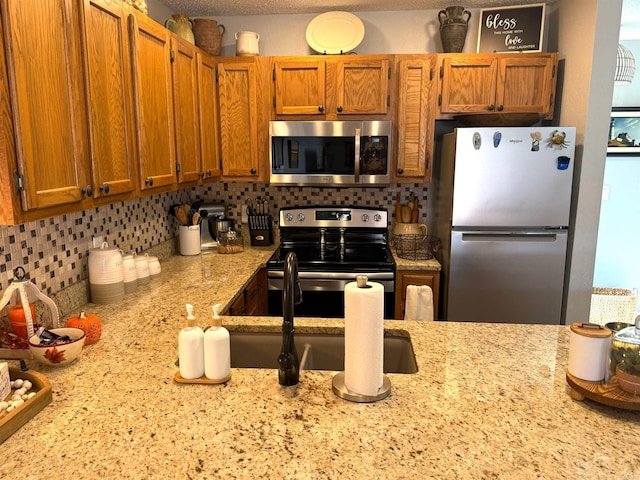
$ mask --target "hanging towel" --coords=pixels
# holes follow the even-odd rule
[[[406,290],[405,311],[405,320],[415,320],[432,321],[434,320],[433,305],[433,293],[431,287],[424,285],[419,286],[415,285],[408,285]]]

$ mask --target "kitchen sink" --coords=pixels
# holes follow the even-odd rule
[[[238,368],[257,368],[278,369],[277,358],[280,352],[282,341],[282,334],[278,332],[238,332],[230,331],[231,357],[231,366]],[[321,370],[340,371],[344,370],[344,334],[308,333],[296,333],[295,338],[296,347],[301,364],[301,370]],[[418,368],[411,340],[408,336],[384,334],[384,362],[383,369],[385,373],[400,373],[409,374],[418,372]]]

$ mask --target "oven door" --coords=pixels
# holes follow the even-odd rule
[[[302,303],[295,306],[295,316],[307,317],[344,318],[344,290],[347,283],[355,281],[355,274],[342,272],[299,272],[300,283],[303,292]],[[382,284],[384,288],[384,317],[393,320],[395,312],[395,277],[393,272],[377,272],[375,273],[357,273],[367,276],[368,280]],[[268,314],[272,316],[282,316],[283,312],[282,305],[283,271],[268,271]]]

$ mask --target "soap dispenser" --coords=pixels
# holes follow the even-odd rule
[[[179,367],[180,375],[185,379],[195,379],[204,376],[204,333],[200,327],[196,325],[196,321],[193,312],[193,306],[190,304],[186,304],[187,315],[184,328],[180,331],[178,339],[179,347]]]
[[[221,325],[221,319],[219,315],[221,304],[212,305],[213,315],[210,321],[210,326],[204,334],[204,362],[205,376],[211,380],[226,381],[230,376],[230,336],[228,330]]]

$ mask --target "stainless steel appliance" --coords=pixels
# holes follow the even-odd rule
[[[385,318],[394,318],[395,263],[388,244],[388,218],[386,209],[334,206],[330,207],[304,207],[282,208],[279,213],[280,246],[267,262],[268,306],[270,315],[282,316],[282,294],[284,270],[284,261],[288,252],[295,251],[298,262],[298,272],[303,292],[303,302],[295,307],[295,316],[339,318],[344,317],[344,287],[349,282],[355,281],[357,275],[365,275],[372,281],[382,283],[385,293]]]
[[[269,134],[270,140],[270,160],[271,166],[270,183],[275,184],[318,185],[382,185],[390,183],[390,164],[392,143],[391,139],[392,127],[391,121],[271,121]]]
[[[212,204],[201,204],[198,210],[202,219],[200,226],[201,244],[201,250],[217,249],[217,237],[218,227],[225,215],[226,210],[224,205],[211,203]],[[230,226],[234,226],[232,222]]]
[[[455,321],[560,324],[561,319],[573,170],[574,164],[575,127],[533,127],[485,128],[460,128],[443,137],[441,163],[437,166],[430,196],[436,202],[431,206],[432,233],[441,237],[444,289],[442,318]]]

